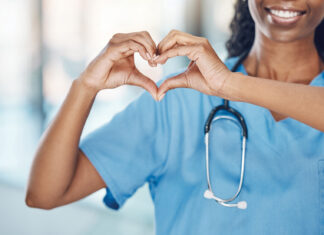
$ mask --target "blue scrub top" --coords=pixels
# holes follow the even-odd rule
[[[212,108],[224,102],[220,97],[209,96],[192,89],[181,88],[169,91],[161,102],[155,102],[147,91],[108,122],[81,139],[80,147],[99,173],[107,185],[104,202],[109,208],[118,209],[142,185],[148,182],[155,209],[156,235],[237,234],[291,234],[324,234],[324,133],[291,118],[276,122],[268,109],[248,103],[231,101],[228,103],[244,116],[248,129],[248,137],[246,151],[245,175],[242,190],[235,202],[244,200],[249,204],[246,210],[225,207],[203,197],[204,192],[207,188],[205,160],[204,124]],[[210,132],[210,174],[213,190],[216,196],[229,199],[236,192],[240,176],[241,146],[241,131],[233,122],[226,120],[215,121]],[[313,79],[310,86],[324,86],[324,71]],[[231,58],[225,62],[230,69],[238,58]],[[237,71],[247,74],[242,64]]]

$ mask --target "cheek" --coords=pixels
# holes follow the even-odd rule
[[[324,19],[324,0],[309,0],[308,2],[311,9],[311,13],[310,17],[309,24],[308,26],[312,28],[316,28],[316,26],[320,24]]]
[[[309,15],[308,15],[304,25],[301,26],[298,31],[299,31],[300,38],[303,37],[304,37],[314,32],[317,26],[323,21],[324,17],[324,0],[306,0],[307,4],[309,8]]]
[[[249,0],[248,3],[249,10],[252,18],[255,23],[255,26],[256,30],[260,31],[265,35],[269,37],[270,37],[270,33],[268,29],[267,21],[266,16],[267,18],[267,15],[263,8],[262,8],[264,0]]]
[[[265,17],[261,6],[263,5],[262,2],[264,1],[260,0],[250,0],[249,2],[248,0],[248,5],[250,13],[256,25],[261,24],[263,24],[264,20],[264,16]]]

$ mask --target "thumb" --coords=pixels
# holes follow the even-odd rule
[[[158,93],[157,96],[159,101],[164,97],[165,93],[169,90],[177,88],[188,88],[187,78],[186,77],[185,72],[182,73],[177,75],[170,78],[169,78],[162,83],[158,89]]]
[[[156,83],[152,80],[140,72],[136,69],[135,69],[133,73],[130,77],[127,82],[127,84],[136,86],[141,87],[150,93],[155,100],[157,100],[157,95],[158,89]]]

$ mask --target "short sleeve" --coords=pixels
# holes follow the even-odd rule
[[[103,200],[106,205],[113,209],[119,209],[130,196],[141,186],[146,182],[159,176],[163,169],[163,165],[166,160],[166,155],[165,151],[167,143],[168,128],[166,128],[167,122],[165,116],[165,108],[162,103],[155,101],[148,92],[144,92],[141,96],[130,104],[122,111],[114,116],[112,120],[91,132],[83,138],[81,140],[79,147],[84,153],[96,169],[106,184],[106,194]]]

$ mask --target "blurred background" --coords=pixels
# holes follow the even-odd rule
[[[121,235],[154,234],[154,209],[146,184],[117,212],[105,207],[102,201],[105,190],[99,191],[75,203],[51,210],[32,209],[25,205],[25,194],[29,173],[33,158],[40,136],[56,113],[65,97],[73,79],[77,78],[87,65],[100,51],[114,34],[120,32],[124,33],[147,30],[157,44],[172,28],[200,36],[207,37],[220,57],[226,59],[225,42],[229,36],[229,23],[233,15],[234,0],[82,0],[0,0],[0,143],[1,147],[0,158],[0,235],[35,235],[54,234],[67,235],[114,234]],[[97,97],[83,132],[82,137],[102,124],[110,120],[115,113],[120,111],[129,103],[142,93],[143,89],[132,86],[124,86],[116,89],[101,91]],[[185,67],[188,63],[187,58],[172,58],[164,67],[151,68],[139,55],[135,55],[136,64],[139,70],[156,81],[168,74]]]

